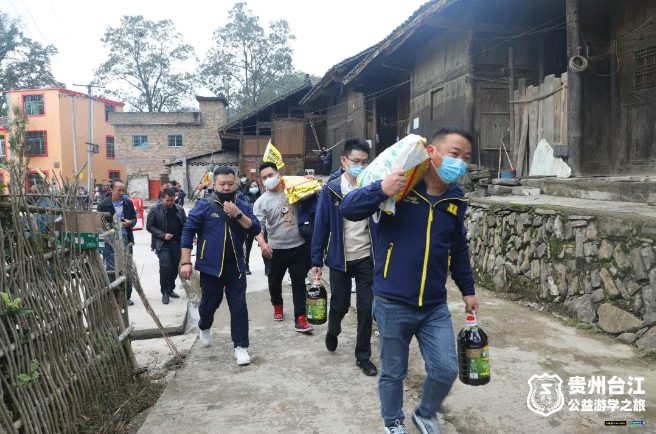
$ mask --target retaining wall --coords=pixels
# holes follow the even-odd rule
[[[471,263],[478,283],[494,291],[507,293],[511,299],[543,304],[554,310],[567,313],[584,323],[596,324],[606,332],[616,334],[620,340],[648,349],[656,349],[656,297],[656,221],[645,219],[628,219],[622,216],[597,214],[582,215],[580,210],[562,209],[549,209],[526,206],[494,204],[477,199],[471,202],[467,212],[467,226],[470,245]]]

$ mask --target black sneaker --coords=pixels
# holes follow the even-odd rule
[[[250,270],[248,268],[245,272],[246,275],[250,275],[252,274]]]
[[[162,296],[162,303],[165,304],[169,304],[169,294],[165,293]]]
[[[358,361],[357,360],[356,365],[361,368],[364,374],[368,376],[374,376],[378,374],[378,371],[374,364],[369,361],[371,360],[361,360],[363,361]]]
[[[134,304],[134,302],[130,299],[127,300],[127,305],[129,306],[133,306]]]
[[[328,351],[333,352],[336,350],[338,343],[338,337],[333,335],[327,331],[325,339],[325,344]]]
[[[170,298],[180,298],[180,294],[179,296],[175,291],[172,291],[172,292],[168,294]]]

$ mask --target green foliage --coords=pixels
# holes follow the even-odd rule
[[[225,96],[231,102],[232,118],[260,107],[268,101],[302,85],[305,80],[303,73],[295,73],[292,64],[292,52],[291,44],[295,39],[287,22],[283,20],[271,22],[267,32],[260,24],[259,17],[250,10],[245,2],[235,4],[229,12],[227,25],[217,28],[213,36],[215,44],[208,52],[200,68],[199,75],[202,83],[216,94]]]
[[[106,96],[113,97],[129,104],[139,111],[153,112],[174,111],[184,106],[185,98],[194,93],[194,75],[184,71],[187,62],[196,60],[193,47],[183,42],[182,35],[177,32],[171,20],[150,21],[138,16],[123,16],[119,27],[108,27],[104,36],[101,40],[110,51],[109,58],[95,72],[97,82],[107,87]]]
[[[0,292],[0,295],[5,306],[6,306],[6,310],[0,312],[0,316],[11,315],[20,316],[32,313],[32,310],[28,308],[24,308],[18,307],[22,299],[18,298],[11,300],[9,296],[6,292]]]
[[[19,374],[17,378],[23,382],[17,386],[23,385],[33,380],[39,379],[39,371],[38,373],[39,364],[38,360],[34,359],[30,361],[30,370],[29,374]]]
[[[23,23],[18,19],[13,19],[7,14],[0,10],[0,89],[6,90],[21,89],[29,89],[45,87],[64,87],[62,83],[55,80],[51,68],[51,60],[59,51],[52,45],[45,46],[23,35]],[[6,112],[5,98],[0,98],[0,111]]]

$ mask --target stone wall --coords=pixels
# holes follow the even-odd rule
[[[547,209],[524,206],[491,204],[479,199],[470,204],[466,223],[470,242],[471,264],[478,283],[494,291],[507,293],[510,298],[544,305],[553,310],[567,313],[584,323],[595,324],[606,332],[616,334],[620,340],[650,349],[656,349],[656,297],[656,221],[644,219],[633,220],[606,215],[586,215],[567,209]]]

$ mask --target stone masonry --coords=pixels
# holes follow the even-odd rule
[[[579,215],[560,210],[516,205],[494,205],[473,200],[468,210],[467,225],[470,246],[471,264],[478,282],[491,290],[507,293],[512,300],[523,300],[532,306],[540,305],[554,311],[567,313],[582,323],[595,324],[607,333],[615,334],[622,341],[646,349],[656,349],[656,248],[656,222],[648,220],[631,220],[602,215]]]
[[[127,176],[138,174],[147,174],[150,179],[158,179],[169,173],[165,166],[172,158],[189,157],[222,149],[218,128],[226,122],[226,100],[220,97],[196,97],[199,104],[199,112],[182,112],[162,113],[132,112],[114,113],[110,114],[109,122],[115,127],[115,143],[116,161],[127,164]],[[168,135],[182,135],[182,147],[169,147]],[[147,147],[133,147],[133,139],[134,135],[147,136]]]

